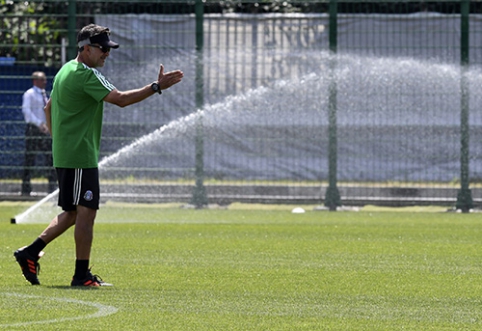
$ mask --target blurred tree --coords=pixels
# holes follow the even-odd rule
[[[0,56],[8,56],[15,57],[17,63],[32,64],[48,66],[52,66],[60,63],[61,58],[60,45],[60,23],[56,20],[54,15],[49,15],[50,9],[47,2],[35,1],[22,1],[0,0]]]

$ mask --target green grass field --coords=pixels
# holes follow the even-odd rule
[[[415,211],[395,212],[373,208],[356,212],[307,212],[303,214],[291,214],[291,207],[257,208],[240,206],[227,210],[185,210],[177,208],[142,205],[119,209],[116,204],[103,207],[96,226],[92,261],[93,271],[114,284],[113,288],[87,289],[73,289],[69,287],[74,265],[73,233],[69,231],[46,248],[45,255],[41,260],[40,286],[32,286],[24,280],[12,254],[16,248],[30,243],[44,228],[45,224],[9,224],[10,218],[25,209],[24,204],[0,204],[0,330],[197,330],[371,330],[482,330],[482,215]],[[102,222],[102,213],[118,214],[119,223]]]

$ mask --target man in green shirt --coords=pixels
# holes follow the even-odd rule
[[[103,66],[112,48],[119,48],[118,44],[109,39],[110,29],[95,24],[91,24],[81,29],[78,35],[78,56],[64,65],[55,77],[51,98],[45,108],[47,124],[52,137],[53,163],[58,175],[59,187],[59,205],[64,211],[53,219],[49,225],[31,245],[16,250],[14,255],[22,270],[24,276],[32,285],[39,285],[38,275],[39,265],[38,260],[43,253],[42,249],[69,228],[75,224],[74,234],[76,249],[76,257],[75,272],[71,282],[71,286],[101,286],[110,285],[91,273],[89,267],[94,222],[99,205],[99,190],[98,163],[102,125],[104,101],[123,107],[139,102],[180,82],[183,77],[182,71],[177,70],[164,73],[164,68],[162,64],[156,81],[143,87],[127,91],[119,91],[95,68]]]

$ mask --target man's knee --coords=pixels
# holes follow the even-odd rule
[[[67,222],[68,222],[72,225],[74,225],[76,223],[77,215],[77,211],[73,210],[75,211],[64,211],[64,216]]]
[[[85,222],[90,223],[88,222],[93,222],[96,216],[97,211],[98,210],[87,207],[81,205],[77,205],[77,222]]]

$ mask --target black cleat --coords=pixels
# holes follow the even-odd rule
[[[23,274],[27,281],[28,281],[33,285],[40,285],[37,275],[39,274],[40,270],[40,265],[38,261],[42,255],[43,256],[44,252],[40,252],[37,258],[35,258],[28,253],[25,249],[25,247],[22,247],[14,252],[14,257],[15,255],[16,260],[20,266]]]
[[[95,287],[106,286],[113,286],[113,284],[108,283],[104,282],[100,276],[96,275],[92,275],[91,271],[89,269],[84,278],[76,278],[75,275],[72,279],[71,286]]]

